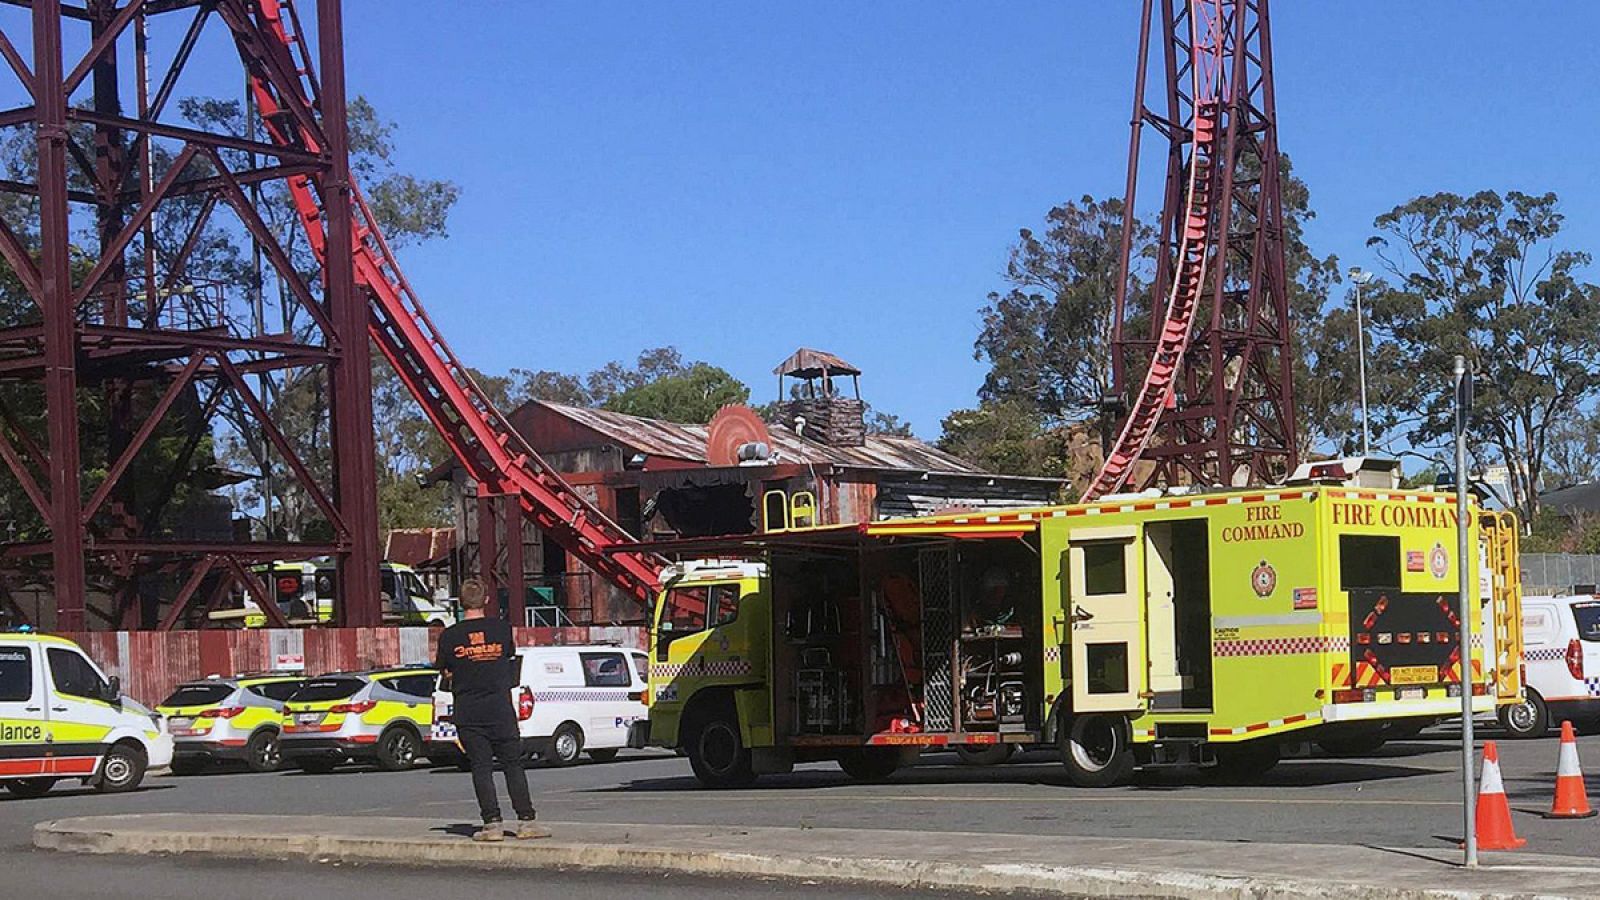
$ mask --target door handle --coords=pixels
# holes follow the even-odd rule
[[[42,711],[42,707],[35,706],[24,707],[24,711],[31,712],[38,712]]]
[[[1094,619],[1094,615],[1085,610],[1080,605],[1075,605],[1072,616],[1073,621],[1086,621]]]
[[[65,707],[51,707],[51,712],[67,712],[69,708]]]

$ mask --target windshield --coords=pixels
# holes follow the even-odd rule
[[[171,707],[183,707],[215,704],[223,700],[233,692],[233,686],[226,684],[196,684],[192,685],[181,685],[159,705]]]
[[[351,677],[333,677],[309,680],[289,698],[289,703],[316,702],[345,699],[353,695],[364,686],[364,680]]]
[[[1587,642],[1600,642],[1600,601],[1574,603],[1572,607],[1580,638]]]

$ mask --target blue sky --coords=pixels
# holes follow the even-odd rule
[[[732,370],[762,402],[776,393],[770,368],[800,344],[831,349],[865,369],[864,396],[932,438],[949,409],[971,405],[984,368],[971,357],[983,296],[995,287],[1016,228],[1037,223],[1052,204],[1087,193],[1112,196],[1122,190],[1139,7],[1136,2],[998,2],[472,2],[346,0],[348,83],[398,124],[399,166],[420,175],[453,179],[463,188],[448,239],[404,250],[401,262],[456,351],[473,366],[496,372],[515,367],[582,371],[661,343]],[[1510,3],[1279,0],[1274,9],[1281,143],[1314,193],[1313,248],[1362,265],[1373,216],[1418,193],[1487,188],[1559,192],[1576,245],[1600,249],[1595,153],[1600,5],[1538,0]]]

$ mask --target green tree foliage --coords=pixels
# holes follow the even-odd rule
[[[952,411],[942,422],[942,436],[937,444],[940,448],[987,471],[1009,475],[1064,474],[1069,464],[1068,449],[1060,431],[1045,429],[1035,409],[1022,401],[989,401],[976,408]]]
[[[982,313],[983,326],[975,345],[975,357],[991,367],[978,394],[983,401],[1017,404],[1032,410],[1042,423],[1056,423],[1090,416],[1111,390],[1111,340],[1114,299],[1121,266],[1122,200],[1087,197],[1050,209],[1043,233],[1024,227],[1010,252],[1004,276],[1008,289],[990,294]],[[1153,231],[1142,222],[1137,225],[1137,254],[1147,255]],[[1131,275],[1132,291],[1146,290],[1145,274],[1137,269]]]
[[[981,312],[983,325],[975,345],[975,357],[990,366],[979,392],[980,408],[952,414],[970,430],[962,444],[972,443],[970,429],[986,422],[1009,429],[995,440],[1015,440],[1017,419],[1025,410],[1036,419],[1034,430],[1039,435],[1097,416],[1102,399],[1112,394],[1112,318],[1121,263],[1122,201],[1087,196],[1049,210],[1043,232],[1025,228],[1010,251],[1004,275],[1006,290],[991,293]],[[1285,253],[1294,341],[1294,384],[1299,411],[1300,450],[1349,444],[1353,428],[1356,390],[1353,315],[1329,304],[1331,287],[1339,281],[1336,258],[1315,256],[1304,239],[1304,223],[1314,217],[1308,187],[1294,175],[1286,155],[1280,161],[1285,219]],[[1130,308],[1125,330],[1137,335],[1149,326],[1149,292],[1156,249],[1154,228],[1147,222],[1136,222],[1129,286]],[[1061,476],[1062,470],[1032,470],[1025,474]],[[1047,449],[1026,457],[1046,461],[1053,456]],[[1137,378],[1138,361],[1132,361],[1130,371]]]
[[[609,397],[602,405],[606,409],[627,414],[681,423],[698,424],[709,422],[718,409],[726,405],[744,403],[749,399],[750,390],[723,369],[698,361],[681,370],[623,390]]]
[[[1600,289],[1579,279],[1579,272],[1591,262],[1588,254],[1563,247],[1561,215],[1556,196],[1485,191],[1469,196],[1445,193],[1419,197],[1376,218],[1379,234],[1369,241],[1393,280],[1374,293],[1373,319],[1394,364],[1378,368],[1391,382],[1384,393],[1391,408],[1387,424],[1415,446],[1438,446],[1449,439],[1453,423],[1452,356],[1465,355],[1476,374],[1477,395],[1470,427],[1477,465],[1500,463],[1510,468],[1511,501],[1527,521],[1537,521],[1539,487],[1550,461],[1552,432],[1577,417],[1600,385]]]

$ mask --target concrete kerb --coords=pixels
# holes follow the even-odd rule
[[[1572,895],[1561,889],[1542,890],[1525,883],[1514,889],[1477,890],[1461,886],[1379,885],[1271,875],[1242,875],[1093,866],[982,862],[740,850],[672,846],[671,830],[687,826],[600,826],[582,823],[550,823],[558,838],[488,845],[437,833],[437,821],[392,820],[394,834],[343,834],[317,827],[319,817],[134,815],[80,818],[40,823],[34,829],[34,846],[55,851],[101,854],[177,855],[389,865],[652,872],[715,877],[772,878],[863,884],[914,890],[962,890],[1198,900],[1221,898],[1348,898],[1352,900],[1428,900]],[[196,819],[219,819],[214,828],[197,827]],[[1435,885],[1454,881],[1443,866]],[[748,832],[730,827],[725,833],[736,838]],[[355,821],[328,817],[323,824]],[[635,844],[637,837],[659,838]],[[595,841],[604,832],[610,840]]]

